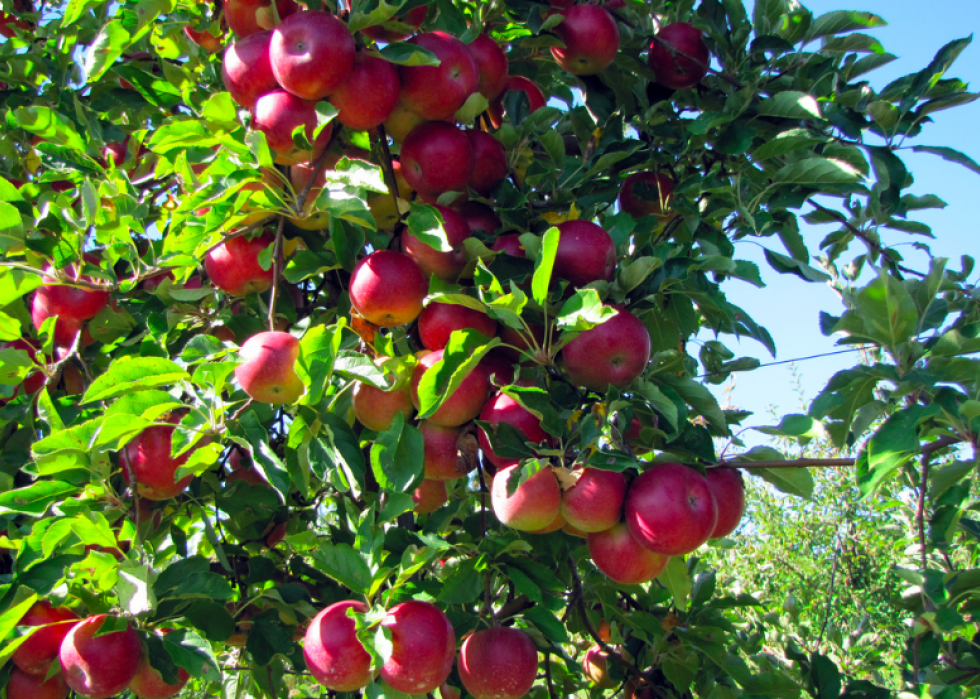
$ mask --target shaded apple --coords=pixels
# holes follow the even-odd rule
[[[237,296],[244,296],[250,293],[262,293],[271,287],[273,280],[273,271],[271,266],[267,269],[263,269],[259,261],[259,255],[275,243],[275,236],[267,232],[250,239],[244,236],[239,236],[223,242],[208,252],[204,258],[204,266],[210,280],[216,287],[225,292]]]
[[[475,166],[475,159],[472,145],[465,131],[445,122],[436,121],[423,123],[410,132],[402,145],[400,160],[404,177],[411,187],[421,194],[436,197],[447,191],[464,191]]]
[[[667,174],[652,172],[640,172],[631,174],[622,184],[619,197],[620,209],[634,217],[638,217],[646,215],[661,215],[666,211],[669,205],[670,198],[675,186],[674,182]]]
[[[521,258],[526,258],[526,252],[521,242],[519,233],[511,233],[497,236],[490,247],[490,249],[499,252]]]
[[[222,37],[214,34],[209,30],[199,31],[194,29],[187,24],[184,28],[184,33],[193,43],[202,48],[208,53],[213,54],[220,51],[223,44]]]
[[[485,368],[478,364],[462,381],[455,391],[449,395],[435,412],[427,418],[432,422],[444,426],[456,427],[470,421],[479,414],[487,400],[489,391],[489,383]],[[418,390],[420,382],[425,373],[442,359],[444,350],[436,350],[421,357],[413,373],[410,390],[416,409],[420,406]]]
[[[74,626],[65,638],[60,648],[60,659],[62,675],[69,687],[78,694],[89,699],[108,699],[126,689],[137,673],[143,654],[142,642],[136,631],[128,623],[125,629],[96,636],[108,618],[105,614],[87,618]]]
[[[515,465],[500,470],[494,475],[491,487],[491,501],[495,515],[501,523],[512,528],[525,531],[539,530],[551,524],[560,511],[561,501],[561,489],[550,467],[546,466],[518,487],[512,495],[508,496],[507,482],[513,472],[520,467]]]
[[[727,536],[737,528],[745,510],[745,496],[743,479],[740,471],[735,468],[720,467],[707,469],[706,474],[707,482],[716,503],[718,514],[718,518],[714,529],[709,538],[719,538]]]
[[[15,386],[14,391],[10,399],[0,398],[0,405],[12,400],[21,394],[31,396],[38,392],[45,384],[47,377],[42,371],[33,371],[26,376],[19,385]],[[0,349],[22,350],[27,352],[35,363],[43,363],[43,357],[34,346],[22,339],[18,339],[0,344]],[[55,336],[57,345],[58,328],[56,324]],[[68,364],[64,368],[64,371],[75,366]]]
[[[299,341],[289,333],[277,331],[270,331],[257,334],[248,339],[242,346],[239,352],[242,362],[235,370],[235,376],[244,391],[253,399],[261,403],[277,405],[292,403],[304,394],[305,388],[300,378],[295,372],[295,366],[300,350]]]
[[[442,480],[423,479],[422,483],[412,492],[412,499],[415,504],[413,511],[417,514],[430,514],[439,509],[448,502],[448,496],[446,482]]]
[[[661,27],[650,46],[648,64],[656,74],[657,82],[666,87],[676,90],[682,90],[692,87],[705,77],[710,60],[710,53],[700,30],[688,23],[678,22]],[[683,56],[676,52],[687,54]]]
[[[587,650],[582,664],[586,676],[598,689],[610,689],[614,687],[615,683],[610,676],[608,672],[608,653],[602,650],[600,646],[594,645]]]
[[[531,80],[523,76],[514,75],[509,77],[502,93],[488,105],[488,114],[494,128],[499,128],[502,124],[505,111],[503,102],[508,92],[523,92],[528,101],[528,115],[546,106],[548,101],[539,87]]]
[[[373,129],[382,124],[391,114],[399,102],[401,85],[398,72],[394,65],[379,57],[364,53],[358,53],[349,76],[330,96],[330,101],[338,110],[337,120],[342,124],[354,130],[364,130]]]
[[[466,132],[473,149],[475,165],[467,182],[468,186],[475,190],[482,196],[489,196],[494,187],[507,176],[508,171],[506,151],[500,142],[487,132],[474,129],[470,129]]]
[[[623,389],[644,372],[650,357],[651,349],[650,336],[642,321],[627,310],[618,310],[616,314],[604,322],[580,334],[563,347],[561,353],[569,380],[575,384],[599,392],[605,392],[610,385]]]
[[[330,13],[318,10],[310,10],[285,18],[274,31],[270,46],[269,56],[275,77],[284,90],[305,100],[319,100],[328,96],[348,78],[354,65],[355,53],[355,43],[344,22]]]
[[[269,31],[260,31],[229,45],[225,52],[222,67],[222,73],[225,87],[237,103],[244,108],[252,109],[260,96],[280,88],[273,73],[269,55],[269,49],[273,33]]]
[[[239,447],[233,447],[227,461],[228,474],[225,479],[226,484],[232,484],[236,482],[244,482],[254,486],[271,487],[267,479],[257,470],[249,457]]]
[[[428,281],[414,260],[406,254],[388,250],[380,250],[370,254],[359,262],[352,272],[349,292],[352,306],[365,320],[382,327],[393,327],[413,321],[422,311],[423,301],[428,293]]]
[[[504,386],[514,384],[519,378],[519,372],[515,366],[515,362],[503,353],[495,349],[487,353],[481,361],[484,369],[493,386]]]
[[[556,277],[567,280],[575,287],[582,287],[594,281],[612,281],[616,267],[616,249],[611,237],[606,230],[594,223],[582,220],[570,220],[558,224],[560,236],[554,264],[554,273]]]
[[[124,479],[129,485],[135,482],[138,495],[148,500],[158,501],[175,497],[184,491],[193,479],[192,474],[175,481],[176,470],[189,459],[194,450],[193,448],[175,459],[171,457],[173,426],[155,425],[145,429],[125,446],[120,459]],[[177,418],[171,418],[172,422],[177,422]]]
[[[399,101],[383,124],[386,135],[391,137],[394,142],[398,143],[402,143],[413,130],[427,121],[424,118],[414,113],[400,100]]]
[[[256,2],[249,0],[225,0],[222,4],[223,17],[237,37],[244,38],[259,31],[273,29],[277,23],[276,16],[281,20],[295,13],[300,9],[294,0],[276,0],[275,13],[273,10],[271,0],[260,0]]]
[[[6,687],[6,699],[67,699],[69,688],[59,672],[49,679],[45,681],[45,674],[29,674],[16,667],[10,674]]]
[[[669,559],[668,555],[651,551],[643,547],[633,536],[625,523],[620,523],[607,530],[588,534],[587,539],[590,556],[598,569],[615,582],[627,585],[641,584],[652,580],[663,571]]]
[[[452,668],[455,651],[455,634],[451,623],[444,613],[432,604],[424,601],[410,600],[392,607],[380,624],[391,632],[392,653],[380,670],[380,677],[394,689],[410,694],[422,694],[430,692],[446,681]]]
[[[527,410],[508,394],[498,393],[487,402],[479,415],[479,419],[486,422],[495,427],[503,422],[519,430],[523,435],[526,441],[536,444],[543,443],[550,446],[553,440],[549,434],[541,427],[539,418]],[[478,438],[480,446],[486,459],[501,469],[516,465],[521,459],[502,457],[496,454],[491,447],[490,442],[483,428],[478,429]]]
[[[435,205],[443,220],[443,227],[450,250],[445,252],[437,250],[421,240],[406,229],[402,236],[402,250],[413,259],[427,278],[433,275],[442,280],[451,282],[456,280],[465,267],[466,261],[463,256],[463,243],[469,236],[470,230],[464,218],[456,211],[447,207]]]
[[[436,66],[400,66],[399,70],[402,83],[401,101],[412,111],[427,120],[440,120],[453,116],[471,94],[475,92],[478,86],[479,72],[476,62],[465,44],[454,36],[440,31],[417,34],[406,42],[428,50],[441,62]]]
[[[369,429],[380,432],[390,427],[396,415],[400,413],[408,420],[415,413],[407,381],[386,391],[360,381],[354,383],[352,395],[352,408],[355,416],[360,423]],[[374,361],[380,365],[388,358],[380,357]]]
[[[471,235],[475,234],[480,231],[489,236],[493,236],[502,226],[502,221],[492,208],[482,203],[474,201],[465,201],[458,204],[454,203],[453,207],[465,220],[470,230]]]
[[[135,677],[129,685],[129,690],[140,699],[170,699],[178,694],[188,682],[190,677],[188,671],[182,667],[177,667],[177,677],[174,683],[166,682],[159,671],[152,667],[148,653],[144,648],[144,653]],[[158,635],[166,635],[171,629],[158,630]]]
[[[36,631],[16,649],[11,658],[12,662],[23,672],[33,675],[46,675],[51,664],[58,656],[61,643],[72,627],[79,617],[76,613],[66,607],[54,607],[48,600],[42,600],[35,603],[19,621],[17,625],[32,627],[44,627]]]
[[[310,623],[305,635],[303,652],[307,667],[317,682],[331,691],[340,692],[354,692],[366,686],[372,678],[371,657],[357,638],[354,619],[348,616],[348,610],[353,609],[358,612],[368,612],[367,606],[360,601],[346,600],[331,605],[319,612]]]
[[[537,649],[527,633],[514,627],[497,626],[475,632],[464,640],[459,652],[458,667],[461,681],[467,692],[477,699],[519,699],[529,692],[537,676],[538,664]]]
[[[630,531],[640,545],[651,551],[668,555],[682,555],[695,550],[712,535],[717,521],[718,509],[706,478],[694,469],[678,463],[664,463],[653,466],[639,475],[632,483],[627,494],[625,516]]]
[[[560,511],[557,516],[553,519],[551,523],[540,529],[530,531],[531,534],[542,535],[554,532],[564,528],[567,524],[564,519]]]
[[[497,331],[497,323],[484,312],[463,305],[450,303],[433,302],[424,308],[418,319],[419,338],[423,346],[432,350],[444,349],[448,343],[452,332],[465,329],[473,329],[488,338],[493,338]]]
[[[605,69],[613,63],[619,48],[620,34],[616,21],[608,11],[597,5],[579,4],[570,7],[562,11],[563,19],[553,30],[565,44],[564,48],[552,47],[551,51],[557,63],[568,72],[574,75],[592,75]]]
[[[562,513],[567,523],[586,533],[599,532],[610,528],[621,521],[621,515],[627,487],[625,478],[622,473],[591,468],[583,468],[577,482],[563,493],[562,506]]]
[[[422,420],[419,425],[419,429],[423,437],[424,453],[424,475],[426,479],[442,481],[460,478],[466,475],[465,471],[459,469],[459,464],[457,442],[461,431],[456,427],[438,425],[430,420]]]

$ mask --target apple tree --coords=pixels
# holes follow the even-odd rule
[[[83,697],[561,697],[800,697],[967,696],[980,674],[975,622],[977,522],[970,488],[977,461],[980,319],[971,259],[901,258],[894,245],[933,235],[915,214],[945,202],[916,187],[902,154],[925,151],[980,173],[971,157],[927,140],[936,113],[977,99],[947,71],[971,39],[951,40],[924,69],[882,86],[873,72],[894,59],[869,32],[885,20],[850,9],[815,15],[795,0],[606,1],[226,0],[222,3],[5,0],[0,18],[0,342],[0,547],[0,680],[8,699]],[[787,634],[776,610],[752,594],[758,577],[718,569],[739,546],[747,480],[781,489],[785,507],[808,507],[816,468],[844,468],[854,484],[852,512],[886,516],[858,502],[883,490],[910,508],[892,618],[901,618],[899,666],[888,679],[834,653],[833,639]],[[709,386],[760,366],[728,345],[758,342],[774,356],[780,339],[725,297],[734,284],[757,286],[759,303],[772,304],[757,265],[739,257],[746,242],[760,244],[773,270],[836,289],[844,305],[821,315],[821,330],[871,358],[832,377],[809,409],[765,429],[785,448],[744,446],[738,435],[747,412],[723,409]],[[833,454],[795,453],[819,437]],[[830,226],[817,242],[807,225]]]

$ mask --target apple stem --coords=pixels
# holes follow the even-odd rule
[[[268,317],[269,332],[275,331],[276,315],[276,307],[279,294],[280,278],[282,273],[283,261],[283,233],[285,220],[285,216],[280,215],[278,224],[276,234],[273,252],[273,274]]]

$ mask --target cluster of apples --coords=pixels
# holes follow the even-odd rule
[[[379,624],[391,633],[391,655],[377,673],[387,684],[398,691],[414,695],[425,694],[444,687],[457,655],[455,633],[449,620],[439,608],[428,602],[413,600],[393,606]],[[468,693],[476,699],[517,699],[527,694],[536,678],[538,665],[536,648],[528,635],[518,628],[496,626],[469,634],[464,640],[458,653],[457,666],[461,680]],[[304,656],[309,670],[321,685],[335,692],[354,692],[366,686],[373,677],[371,657],[357,638],[351,611],[362,613],[368,611],[363,603],[349,600],[336,603],[324,609],[312,620],[304,638]]]
[[[190,678],[187,671],[180,667],[176,683],[168,684],[151,665],[140,634],[128,624],[122,630],[99,633],[109,617],[103,614],[82,619],[68,607],[54,607],[49,601],[43,600],[35,603],[20,620],[19,626],[38,628],[16,648],[11,658],[15,667],[6,686],[6,699],[66,699],[70,690],[87,699],[107,699],[127,689],[139,699],[169,699],[177,695]],[[59,662],[60,670],[47,679],[55,659]]]

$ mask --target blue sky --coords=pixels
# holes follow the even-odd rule
[[[865,10],[881,15],[889,25],[870,31],[897,60],[867,76],[877,90],[898,77],[923,69],[939,49],[949,41],[980,31],[980,0],[943,0],[926,4],[909,0],[811,0],[802,3],[817,15],[839,9]],[[818,314],[822,309],[839,316],[842,308],[835,294],[825,285],[806,283],[796,277],[777,274],[768,267],[757,244],[738,242],[737,257],[758,263],[768,288],[760,290],[744,283],[728,282],[725,286],[729,299],[746,310],[775,337],[779,361],[839,350],[834,340],[819,333]],[[915,178],[914,194],[936,193],[949,204],[946,209],[919,212],[913,218],[933,227],[934,241],[894,231],[883,232],[887,244],[928,242],[936,255],[951,257],[951,266],[958,270],[960,255],[980,256],[980,227],[977,223],[977,205],[980,198],[980,175],[935,156],[904,151],[900,155]],[[784,365],[737,374],[729,404],[757,413],[745,425],[773,424],[766,408],[776,405],[779,415],[801,411],[790,368]],[[914,144],[954,147],[980,162],[980,101],[959,108],[937,113]],[[857,353],[806,361],[798,365],[806,401],[814,398],[833,374],[860,361]],[[980,36],[958,58],[949,75],[971,83],[971,91],[980,91]],[[725,337],[724,341],[740,356],[756,356],[764,363],[773,361],[764,348],[750,339],[738,344]],[[812,253],[817,253],[817,244],[830,229],[813,227],[803,231]],[[926,268],[922,258],[907,244],[899,248],[911,268]],[[718,396],[728,386],[717,387]],[[865,250],[853,246],[855,254]]]

